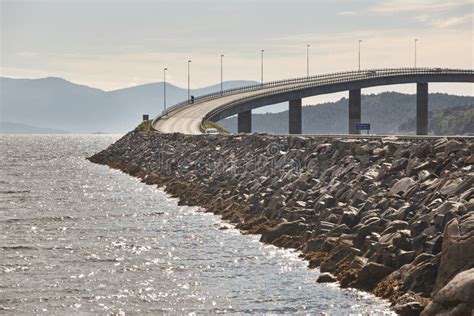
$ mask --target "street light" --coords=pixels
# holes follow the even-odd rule
[[[191,60],[188,60],[187,64],[188,68],[187,71],[188,69],[188,102],[190,99],[190,66]]]
[[[310,44],[307,44],[307,75],[309,78],[309,50]]]
[[[261,53],[261,83],[263,86],[264,78],[264,66],[263,59],[264,51],[262,48]]]
[[[221,87],[221,94],[223,94],[223,59],[224,55],[222,53],[220,56],[220,71]]]
[[[362,40],[359,40],[358,55],[359,67],[358,65],[359,72],[361,69],[361,44]]]
[[[164,76],[164,87],[163,85],[164,91],[164,111],[166,115],[166,71],[169,70],[165,67],[163,70]]]
[[[418,39],[416,37],[415,39],[415,54],[414,65],[416,69],[417,67],[417,43]]]

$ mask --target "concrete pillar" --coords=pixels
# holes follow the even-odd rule
[[[356,130],[356,124],[361,122],[361,89],[355,89],[349,91],[349,134],[360,134],[360,131]]]
[[[417,96],[416,119],[416,135],[428,135],[428,83],[417,83]]]
[[[289,134],[301,134],[302,132],[302,99],[297,99],[295,100],[290,100],[289,103]]]
[[[251,110],[243,112],[239,113],[238,114],[238,133],[251,133],[252,127],[252,120]]]

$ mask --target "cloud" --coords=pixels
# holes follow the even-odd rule
[[[37,57],[38,55],[38,53],[29,51],[23,51],[18,53],[18,56],[26,58],[30,58]]]
[[[471,24],[470,25],[474,23],[474,14],[469,14],[462,16],[458,17],[454,17],[443,19],[437,19],[431,22],[432,25],[439,28],[444,28],[463,25],[467,24]]]
[[[341,11],[343,12],[339,12],[338,15],[343,16],[352,16],[358,14],[354,11]]]
[[[463,68],[473,68],[472,53],[473,49],[472,30],[446,27],[441,29],[429,28],[416,30],[404,28],[390,30],[376,29],[369,31],[330,33],[315,32],[272,36],[259,43],[265,46],[265,80],[269,81],[306,75],[306,44],[310,43],[310,70],[311,74],[343,71],[357,69],[358,57],[358,39],[362,39],[362,68],[375,68],[409,66],[413,65],[414,50],[413,41],[415,37],[419,39],[418,46],[418,66]],[[65,54],[53,53],[42,53],[40,61],[33,63],[22,58],[14,59],[10,56],[9,61],[0,66],[0,73],[5,76],[14,77],[40,77],[53,76],[62,77],[77,83],[108,90],[163,80],[163,67],[168,66],[167,79],[170,83],[183,87],[187,85],[187,61],[190,57],[189,52],[165,52],[146,50],[140,47],[122,51],[86,54],[82,53]],[[258,49],[253,49],[255,53],[249,54],[249,48],[240,46],[228,51],[224,60],[224,80],[260,80],[260,55]],[[192,52],[191,86],[196,88],[218,83],[220,79],[220,55],[200,48]],[[472,85],[468,85],[468,92],[472,95]],[[452,25],[455,21],[444,21]]]
[[[458,0],[454,1],[436,0],[388,0],[380,2],[369,8],[369,12],[376,15],[405,14],[413,20],[426,26],[440,29],[441,28],[459,27],[466,26],[470,29],[473,22],[473,18],[474,0]]]
[[[461,7],[469,5],[474,5],[473,0],[458,0],[454,1],[438,0],[385,0],[378,3],[372,7],[369,11],[377,13],[385,13],[408,12],[439,12],[452,10]]]

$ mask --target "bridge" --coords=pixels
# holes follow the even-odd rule
[[[216,122],[227,117],[238,114],[238,133],[252,133],[251,113],[252,109],[283,102],[289,101],[289,134],[302,134],[302,98],[344,91],[349,91],[348,114],[348,122],[349,134],[360,134],[355,125],[361,121],[361,89],[371,87],[412,83],[417,85],[416,110],[416,135],[428,135],[428,83],[433,82],[463,82],[474,83],[474,70],[435,68],[397,68],[395,69],[377,69],[343,72],[276,81],[220,91],[198,97],[192,103],[188,100],[174,105],[161,113],[153,122],[153,127],[160,132],[167,133],[177,132],[187,134],[200,134],[204,132],[203,124],[206,120]]]

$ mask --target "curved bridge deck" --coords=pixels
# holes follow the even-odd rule
[[[354,134],[358,133],[354,125],[360,123],[361,93],[362,88],[396,84],[417,83],[417,134],[423,135],[427,134],[428,124],[428,82],[467,82],[474,83],[474,70],[426,68],[402,68],[398,69],[380,69],[346,72],[278,81],[223,91],[196,98],[195,102],[191,104],[186,101],[173,106],[154,120],[153,127],[164,133],[171,133],[176,132],[188,134],[199,134],[203,133],[202,122],[206,120],[217,121],[232,115],[238,114],[239,132],[251,132],[251,109],[286,101],[290,101],[289,119],[290,123],[290,134],[301,134],[301,98],[343,91],[349,91],[349,133]]]

